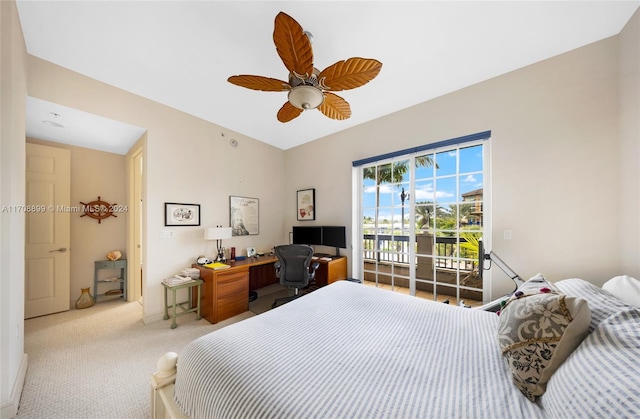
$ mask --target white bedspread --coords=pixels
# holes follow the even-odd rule
[[[446,305],[345,281],[339,281],[273,310],[209,334],[190,343],[179,357],[174,399],[184,413],[195,418],[240,418],[257,417],[292,418],[343,418],[520,417],[532,418],[544,416],[539,406],[528,401],[513,384],[496,342],[497,315],[492,313]]]

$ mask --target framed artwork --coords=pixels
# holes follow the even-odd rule
[[[297,221],[315,220],[315,189],[297,190]]]
[[[200,226],[200,204],[164,203],[165,215],[165,226]]]
[[[246,197],[230,196],[230,225],[232,229],[232,236],[257,235],[259,234],[259,199]]]

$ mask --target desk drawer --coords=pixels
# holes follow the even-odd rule
[[[95,268],[98,269],[111,269],[124,268],[126,265],[126,260],[122,260],[110,261],[107,260],[103,261],[95,261]]]
[[[217,321],[221,321],[242,313],[246,312],[248,309],[248,294],[246,295],[238,295],[237,298],[228,298],[221,300],[219,300],[216,309],[217,313]]]
[[[248,271],[241,271],[237,272],[231,272],[222,274],[218,273],[216,280],[217,296],[217,300],[219,300],[240,293],[246,293],[248,296],[248,282],[249,280]]]
[[[215,281],[216,291],[216,300],[215,304],[216,322],[221,321],[242,313],[248,310],[249,276],[249,269],[233,269],[233,270],[222,272],[217,272]]]

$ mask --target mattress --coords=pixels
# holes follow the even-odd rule
[[[495,313],[452,306],[346,281],[338,281],[273,310],[211,333],[193,341],[180,353],[174,394],[176,405],[192,418],[323,418],[346,417],[388,418],[463,417],[543,417],[539,404],[529,402],[513,384],[496,342],[497,317]]]

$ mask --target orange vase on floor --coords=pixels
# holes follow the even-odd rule
[[[90,287],[88,288],[82,288],[81,290],[81,294],[77,301],[76,302],[76,308],[78,309],[82,309],[90,307],[94,305],[95,304],[95,300],[93,296],[91,295],[90,291]]]

